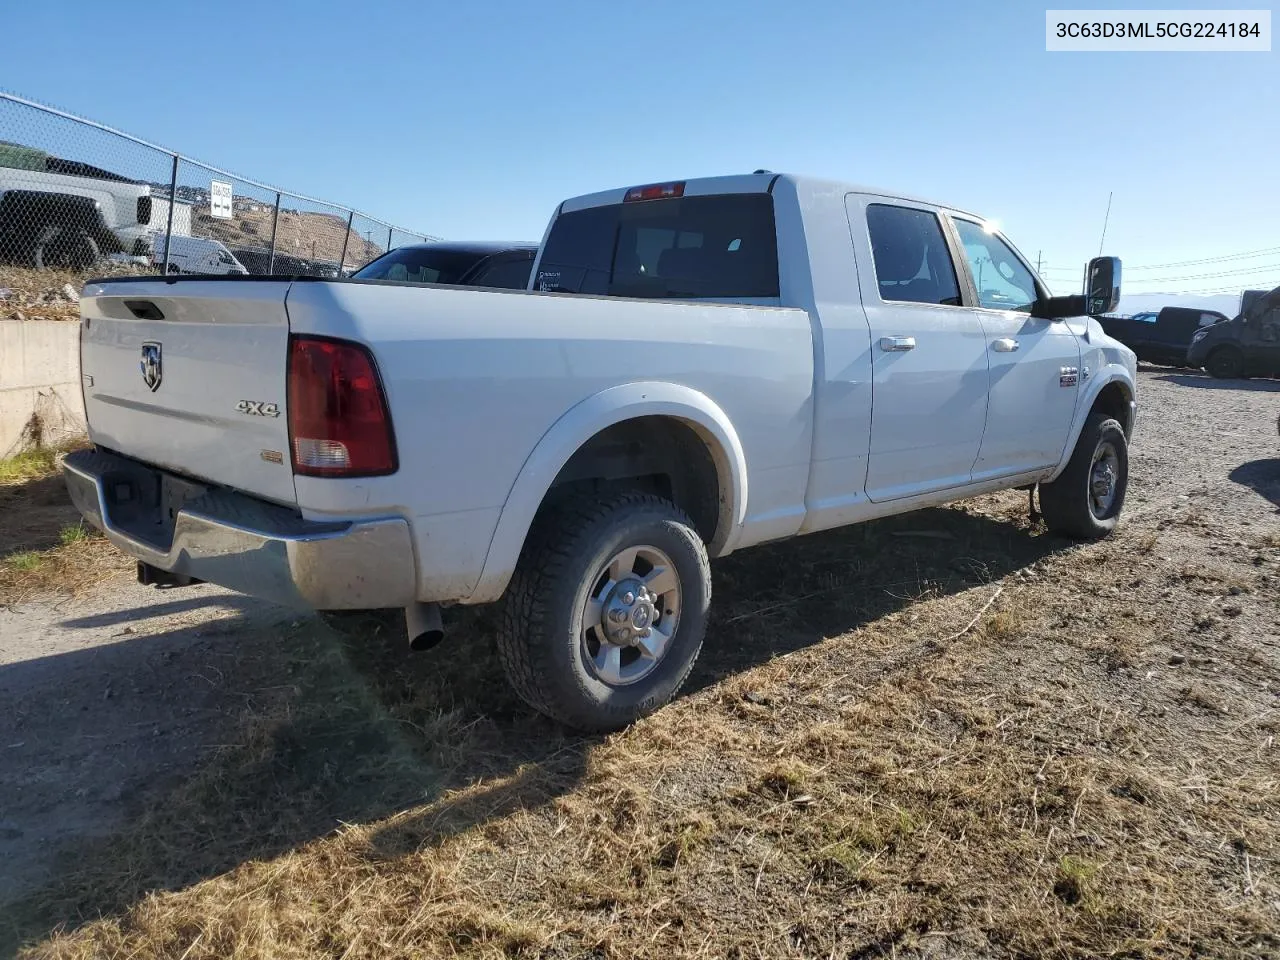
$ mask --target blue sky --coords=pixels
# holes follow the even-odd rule
[[[446,238],[538,238],[559,199],[608,187],[769,167],[906,191],[968,208],[997,220],[1033,261],[1041,251],[1055,292],[1073,292],[1084,260],[1097,252],[1108,192],[1114,192],[1106,249],[1126,259],[1126,291],[1211,289],[1280,281],[1280,53],[1045,53],[1044,5],[1022,2],[679,2],[396,2],[120,3],[105,17],[100,4],[71,0],[59,4],[12,3],[4,16],[5,34],[31,41],[6,45],[0,87],[84,115],[250,177],[342,203]],[[1214,264],[1143,270],[1144,266],[1270,249],[1274,254]],[[1205,276],[1245,268],[1254,273]]]

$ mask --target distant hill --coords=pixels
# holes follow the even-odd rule
[[[280,253],[312,260],[337,262],[342,255],[344,234],[348,233],[346,219],[335,215],[306,211],[293,212],[282,209],[279,217],[276,249]],[[255,209],[236,209],[231,220],[210,217],[208,205],[193,207],[194,222],[200,235],[213,237],[230,247],[251,247],[266,250],[271,240],[273,207],[265,204]],[[368,240],[353,229],[348,237],[345,263],[349,267],[363,264],[384,253],[384,245]]]

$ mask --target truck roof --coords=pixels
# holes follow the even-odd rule
[[[480,255],[490,255],[504,252],[527,251],[533,252],[538,249],[539,243],[532,241],[468,241],[445,240],[403,245],[411,248],[437,250]]]
[[[684,196],[772,192],[778,180],[790,183],[799,194],[840,193],[861,193],[935,206],[981,218],[979,215],[950,204],[941,203],[898,191],[802,175],[765,171],[757,173],[654,182],[684,182]],[[600,206],[621,203],[629,190],[642,185],[633,184],[626,186],[574,197],[563,202],[556,213],[565,213]]]

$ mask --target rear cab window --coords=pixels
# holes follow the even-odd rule
[[[772,196],[765,192],[673,197],[608,204],[565,213],[556,218],[546,242],[533,288],[544,291],[655,299],[776,299],[779,295],[777,240]]]
[[[879,294],[883,302],[907,302],[951,306],[961,306],[960,291],[954,264],[937,213],[921,209],[874,203],[867,206],[866,216]]]

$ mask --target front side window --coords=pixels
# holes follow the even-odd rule
[[[1012,250],[998,235],[972,221],[955,218],[954,220],[976,289],[980,306],[992,309],[1029,312],[1038,298],[1034,277]]]
[[[708,299],[778,298],[779,294],[777,243],[771,195],[761,193],[682,197],[599,206],[560,215],[553,225],[539,263],[536,290],[644,298]]]
[[[929,211],[881,204],[870,204],[866,214],[879,292],[882,300],[956,306],[961,303],[956,273],[937,215]]]

